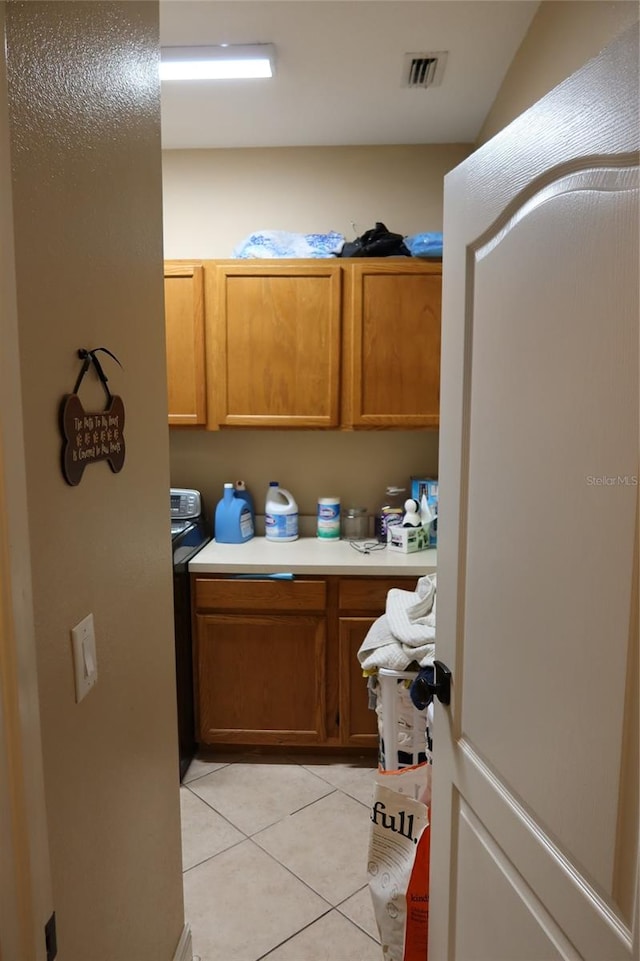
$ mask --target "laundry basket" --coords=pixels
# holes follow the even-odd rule
[[[380,769],[384,771],[394,770],[417,765],[429,760],[429,753],[427,749],[427,710],[418,710],[411,701],[407,683],[413,681],[417,675],[417,671],[396,671],[380,667],[378,672],[379,696],[376,710],[380,737],[379,752]]]

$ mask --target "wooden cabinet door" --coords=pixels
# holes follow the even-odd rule
[[[321,744],[325,739],[325,686],[326,620],[324,616],[309,614],[207,614],[196,616],[197,665],[196,698],[200,742],[248,745],[280,744],[303,745]]]
[[[439,422],[441,310],[441,262],[400,261],[388,259],[372,263],[365,260],[351,263],[345,268],[347,287],[343,368],[343,422],[346,426],[380,428],[414,428],[437,427]]]
[[[336,428],[339,420],[341,309],[341,265],[314,262],[308,263],[217,264],[206,289],[214,305],[212,368],[215,372],[215,389],[210,392],[213,427],[294,427]]]
[[[206,424],[205,349],[203,280],[203,267],[199,265],[167,262],[164,266],[165,318],[168,394],[168,421],[171,426],[189,425],[197,426]]]
[[[340,667],[340,688],[339,703],[341,744],[365,747],[376,747],[378,742],[377,714],[368,707],[367,679],[363,677],[356,654],[375,618],[371,617],[341,617],[339,623]]]

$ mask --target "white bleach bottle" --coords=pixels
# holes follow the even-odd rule
[[[298,506],[290,492],[280,487],[278,481],[270,481],[265,507],[265,537],[271,541],[286,542],[296,540],[298,536]]]

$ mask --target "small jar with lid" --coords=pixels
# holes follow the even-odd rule
[[[366,507],[348,507],[343,511],[342,524],[342,534],[344,539],[353,540],[366,539],[369,535],[369,518]]]

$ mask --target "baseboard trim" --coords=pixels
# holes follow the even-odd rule
[[[172,961],[192,961],[192,939],[190,927],[188,923],[185,923],[184,927],[173,957]]]

